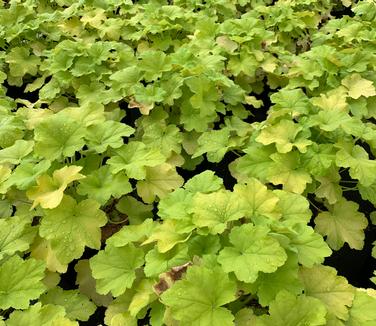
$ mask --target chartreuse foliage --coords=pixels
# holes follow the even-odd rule
[[[353,287],[334,267],[325,266],[325,259],[344,246],[360,251],[374,231],[376,196],[376,75],[375,70],[376,1],[283,0],[198,0],[20,1],[1,1],[0,7],[0,326],[71,326],[87,321],[89,325],[276,326],[376,326],[376,290]],[[375,241],[370,253],[376,259]],[[376,283],[375,271],[370,284]]]

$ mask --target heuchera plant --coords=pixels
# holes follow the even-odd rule
[[[0,18],[0,248],[0,325],[21,326],[100,324],[110,325],[291,326],[339,325],[356,326],[376,326],[376,290],[354,287],[332,267],[323,265],[325,259],[344,245],[359,250],[363,249],[366,229],[375,231],[376,215],[361,212],[361,203],[376,205],[376,73],[376,2],[372,0],[355,1],[303,0],[149,0],[142,1],[120,0],[12,0],[1,1]],[[104,320],[96,322],[92,315],[105,310]]]

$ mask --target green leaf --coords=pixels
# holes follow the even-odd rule
[[[242,207],[244,216],[248,217],[253,221],[257,221],[265,218],[275,220],[279,219],[281,215],[277,209],[277,205],[279,201],[278,197],[264,185],[256,179],[252,178],[247,181],[245,185],[241,184],[236,184],[234,187],[234,194],[239,197],[237,201],[241,202],[241,207]]]
[[[149,277],[158,275],[171,269],[172,267],[182,265],[186,263],[190,260],[188,254],[188,248],[185,244],[180,246],[177,246],[171,250],[165,253],[158,252],[157,248],[154,248],[147,253],[145,257],[145,266],[144,271],[146,276]]]
[[[173,318],[179,321],[181,325],[193,325],[198,324],[204,326],[219,325],[228,326],[233,325],[234,317],[229,310],[221,306],[235,300],[236,284],[219,268],[209,269],[204,267],[194,266],[188,268],[186,276],[183,280],[177,282],[161,296],[162,302],[170,308]]]
[[[116,209],[120,212],[127,215],[130,222],[130,224],[138,224],[142,223],[145,219],[153,217],[153,212],[152,214],[153,206],[151,205],[147,205],[141,202],[130,196],[123,196],[116,205]]]
[[[113,88],[116,90],[122,90],[126,93],[125,94],[129,95],[133,92],[133,87],[138,83],[141,77],[141,73],[139,67],[135,66],[131,66],[117,71],[113,74],[110,76],[110,80],[114,81],[113,82]]]
[[[376,183],[374,183],[369,186],[363,186],[362,184],[358,184],[358,186],[357,186],[363,200],[367,200],[373,204],[375,207],[376,205]]]
[[[197,256],[202,257],[206,255],[213,255],[217,254],[217,253],[221,247],[220,243],[219,236],[215,235],[197,235],[192,237],[188,243],[189,249],[189,253],[191,257]]]
[[[266,306],[270,304],[276,297],[279,292],[283,290],[289,291],[291,293],[297,295],[302,293],[303,287],[298,277],[298,262],[296,256],[290,255],[285,264],[277,269],[274,273],[260,273],[258,278],[254,285],[257,286],[257,294],[259,301],[262,306]]]
[[[0,194],[5,194],[8,190],[8,189],[11,185],[8,181],[9,178],[11,174],[11,169],[9,166],[5,165],[0,165]]]
[[[299,223],[304,223],[308,224],[311,218],[312,213],[309,207],[309,201],[304,196],[279,190],[273,190],[273,194],[276,195],[279,199],[276,207],[276,211],[280,211],[282,216],[281,220],[290,222]]]
[[[183,185],[184,179],[177,173],[175,168],[169,164],[165,163],[154,167],[146,167],[146,175],[145,180],[138,181],[136,186],[138,195],[142,198],[145,203],[152,203],[155,199],[156,195],[159,199],[163,199],[167,194]]]
[[[195,227],[189,224],[187,226],[181,222],[181,224],[174,220],[168,220],[160,224],[154,228],[152,233],[147,240],[142,243],[142,245],[148,244],[157,241],[158,252],[164,253],[168,251],[172,248],[179,243],[185,242],[190,238],[190,233]]]
[[[154,106],[156,102],[161,102],[165,99],[166,93],[157,83],[153,83],[146,86],[141,85],[143,84],[138,84],[134,87],[135,93],[135,101],[131,102],[129,106],[131,108],[139,108],[140,112],[144,115],[149,115],[150,111]]]
[[[133,141],[129,143],[116,150],[115,151],[116,155],[111,157],[107,162],[110,166],[111,172],[113,173],[117,173],[123,170],[125,170],[129,178],[133,178],[139,180],[145,179],[146,175],[146,167],[153,167],[164,163],[165,158],[158,150],[152,149],[147,148],[145,144],[137,141]]]
[[[307,114],[310,106],[309,102],[307,97],[301,89],[289,89],[283,88],[277,92],[272,94],[270,98],[273,104],[274,103],[273,109],[277,111],[284,110],[288,110],[288,112],[291,112],[294,117],[301,114]]]
[[[20,117],[15,116],[7,113],[0,113],[0,147],[5,148],[13,145],[16,140],[22,139],[24,132],[25,127],[23,122]]]
[[[42,120],[35,128],[34,132],[35,146],[35,153],[43,157],[52,161],[61,158],[62,156],[67,157],[71,157],[84,146],[84,142],[85,130],[82,124],[63,114],[56,114]]]
[[[44,261],[46,264],[46,268],[51,272],[65,273],[67,271],[68,265],[67,263],[63,264],[58,260],[56,256],[56,252],[51,248],[51,242],[41,237],[37,236],[34,241],[31,248],[30,256],[36,259]]]
[[[190,102],[193,108],[200,109],[200,116],[206,116],[215,110],[216,106],[216,102],[218,99],[218,93],[213,82],[209,80],[206,76],[201,76],[199,77],[192,77],[186,80],[185,83],[194,94],[190,99]]]
[[[302,164],[312,175],[319,176],[325,175],[330,167],[335,161],[335,154],[334,150],[333,145],[323,144],[314,144],[309,147],[306,153],[302,155]]]
[[[230,241],[233,247],[226,247],[219,253],[218,260],[225,272],[234,272],[237,278],[241,281],[249,283],[255,282],[260,272],[271,273],[276,271],[278,267],[282,266],[286,262],[287,256],[284,250],[275,239],[268,235],[269,231],[267,228],[260,226],[254,226],[251,224],[244,224],[244,225],[233,228],[230,234]]]
[[[31,186],[35,184],[36,180],[39,176],[47,171],[51,165],[51,162],[48,160],[43,160],[36,164],[25,161],[21,162],[13,172],[8,181],[11,184],[16,186],[20,190],[27,190]]]
[[[118,198],[132,191],[132,187],[128,179],[123,170],[117,174],[113,175],[110,171],[109,166],[103,166],[90,174],[84,179],[80,181],[80,183],[77,188],[77,193],[81,195],[87,195],[88,198],[96,200],[101,205],[105,204],[111,197]]]
[[[12,326],[28,325],[29,326],[79,326],[78,322],[72,321],[65,317],[65,312],[63,307],[49,304],[42,306],[39,302],[26,310],[22,311],[17,310],[12,313],[7,321],[7,325]]]
[[[144,75],[146,81],[152,81],[157,79],[161,77],[163,72],[165,72],[171,69],[171,66],[169,58],[164,52],[151,50],[152,51],[146,51],[141,54],[140,67],[145,73]]]
[[[304,192],[306,185],[312,181],[310,174],[300,167],[300,158],[298,152],[290,152],[286,154],[275,153],[270,156],[275,163],[269,170],[268,180],[276,185],[282,184],[284,190],[289,191],[300,194]]]
[[[170,219],[182,220],[187,221],[191,221],[191,217],[190,209],[192,205],[193,195],[192,193],[186,190],[179,188],[166,196],[165,198],[161,199],[158,205],[158,215],[165,220]]]
[[[274,164],[270,157],[271,154],[275,153],[274,146],[264,146],[258,143],[254,143],[249,147],[247,147],[244,151],[246,154],[234,161],[237,165],[230,165],[230,170],[232,175],[240,181],[246,179],[246,177],[251,177],[256,178],[263,182],[267,181],[269,174],[270,169],[272,168]]]
[[[63,198],[64,190],[69,186],[67,185],[74,181],[84,178],[86,177],[79,173],[83,167],[72,165],[70,166],[65,166],[59,170],[55,170],[52,177],[46,175],[42,175],[38,177],[36,181],[37,185],[30,188],[26,193],[27,197],[33,201],[32,209],[33,208],[40,204],[42,208],[47,208],[51,209],[57,207],[61,202]]]
[[[0,150],[0,164],[6,163],[13,164],[19,164],[23,158],[33,151],[34,142],[32,141],[20,140],[16,140],[16,141],[12,146],[4,148],[5,149]]]
[[[318,299],[326,306],[328,313],[333,315],[342,320],[347,320],[348,316],[348,307],[350,307],[353,301],[355,290],[347,281],[343,276],[337,276],[336,270],[332,267],[316,265],[312,268],[302,268],[300,271],[299,276],[303,283],[305,288],[305,294]]]
[[[229,147],[230,130],[228,128],[224,128],[220,130],[213,130],[204,133],[199,137],[198,142],[198,147],[194,154],[193,154],[192,158],[198,157],[207,152],[207,157],[209,162],[217,163],[221,161],[226,153]]]
[[[320,198],[326,198],[329,204],[334,204],[342,198],[342,189],[339,183],[341,178],[336,168],[332,167],[328,172],[328,174],[322,177],[318,176],[314,177],[320,182],[320,186],[316,189],[315,194]]]
[[[6,261],[0,266],[0,308],[4,310],[10,308],[21,309],[25,309],[29,307],[29,301],[31,300],[38,299],[41,294],[45,291],[45,287],[41,281],[44,277],[45,263],[41,261],[30,258],[26,260],[21,259],[18,255],[14,255]]]
[[[79,292],[92,300],[97,306],[103,306],[107,307],[113,299],[111,294],[101,295],[96,292],[96,287],[95,280],[92,275],[92,272],[90,268],[89,260],[85,259],[80,259],[77,263],[74,268],[77,274],[76,281],[75,283],[78,285]]]
[[[108,246],[107,245],[105,251],[100,251],[97,255],[90,259],[90,266],[93,276],[96,280],[96,286],[98,294],[106,294],[111,291],[112,295],[116,297],[124,293],[126,289],[131,288],[136,276],[135,270],[144,264],[144,254],[142,249],[137,248],[132,244],[127,244],[129,245],[119,248]]]
[[[99,203],[89,199],[77,203],[76,200],[69,196],[64,196],[61,205],[56,208],[44,211],[44,215],[41,221],[39,232],[42,237],[51,241],[51,247],[56,253],[58,260],[62,263],[68,263],[74,259],[80,258],[84,251],[85,246],[95,249],[99,249],[101,244],[101,232],[100,227],[105,225],[107,221],[105,213],[99,209]]]
[[[34,55],[30,55],[30,49],[27,47],[13,47],[6,56],[5,61],[9,64],[9,68],[11,76],[16,77],[22,77],[27,74],[36,75],[38,70],[38,67],[40,63],[40,59]]]
[[[103,124],[106,122],[106,119],[104,107],[101,103],[94,102],[96,103],[87,103],[82,105],[78,107],[74,106],[65,108],[61,113],[61,114],[80,122],[84,127],[89,127],[94,125]]]
[[[235,315],[235,325],[238,326],[248,326],[257,325],[257,318],[252,309],[248,308],[241,308]]]
[[[276,124],[268,126],[262,130],[256,140],[264,145],[268,145],[274,143],[276,144],[277,151],[281,153],[286,153],[291,151],[295,146],[300,152],[304,153],[307,152],[307,147],[313,143],[304,134],[300,137],[297,135],[304,129],[299,125],[294,123],[292,120],[281,120]]]
[[[149,147],[159,149],[162,154],[167,157],[170,157],[172,153],[181,153],[181,143],[183,139],[182,134],[177,126],[173,124],[170,124],[166,126],[163,124],[154,122],[144,127],[144,133],[142,137],[143,143]]]
[[[127,245],[133,242],[143,242],[151,233],[155,225],[152,219],[148,218],[142,224],[134,225],[127,225],[122,227],[120,231],[117,232],[113,235],[105,242],[109,245],[116,247],[122,247]]]
[[[92,80],[92,81],[86,84],[79,84],[78,88],[76,92],[76,97],[79,101],[79,105],[87,105],[93,103],[106,104],[111,101],[111,92],[115,93],[115,98],[119,98],[115,91],[111,89],[107,90],[104,84],[97,81]]]
[[[184,186],[185,189],[193,193],[197,192],[206,193],[213,192],[218,190],[223,187],[223,180],[217,176],[215,175],[214,171],[208,170],[204,171],[204,172],[197,174],[186,182]]]
[[[358,179],[361,184],[365,186],[369,186],[376,181],[376,163],[374,160],[370,160],[368,154],[365,149],[358,145],[355,145],[352,149],[351,153],[347,152],[345,149],[341,149],[337,152],[336,157],[336,162],[337,166],[341,167],[350,168],[349,171],[350,176],[355,179]]]
[[[64,290],[59,287],[57,287],[50,290],[46,293],[40,297],[40,301],[44,306],[50,304],[64,307],[67,317],[73,320],[87,321],[91,315],[96,311],[96,305],[90,301],[87,297],[82,294],[80,294],[78,290]]]
[[[110,325],[112,324],[117,325],[137,326],[137,319],[130,316],[129,310],[129,306],[131,302],[132,298],[135,293],[134,289],[127,289],[124,294],[114,299],[110,304],[106,310],[104,320],[105,324]]]
[[[318,299],[303,295],[297,296],[287,291],[281,291],[270,305],[269,310],[269,316],[263,316],[260,318],[265,326],[289,326],[304,325],[317,326],[326,325],[326,311],[325,307]]]
[[[0,261],[2,261],[4,257],[12,255],[17,252],[23,252],[27,250],[32,242],[36,234],[36,228],[31,226],[31,219],[24,216],[12,216],[14,217],[4,218],[0,219]]]
[[[98,153],[104,153],[108,147],[114,148],[118,148],[122,146],[124,142],[122,137],[128,137],[136,131],[131,127],[125,124],[115,121],[105,121],[104,123],[89,126],[86,132],[85,138],[88,140],[88,147],[94,150]]]
[[[348,106],[348,104],[346,100],[346,93],[347,93],[346,89],[342,86],[339,87],[324,94],[320,94],[320,97],[315,97],[311,99],[311,102],[316,106],[324,110],[330,111],[334,111],[338,113],[342,112],[346,112],[346,110]]]
[[[326,241],[332,249],[337,250],[341,248],[345,242],[349,244],[350,248],[360,250],[363,248],[365,235],[363,230],[367,227],[368,222],[364,214],[358,211],[358,205],[354,202],[348,201],[343,198],[333,205],[328,212],[319,213],[315,220],[315,230],[321,234],[327,237]]]
[[[228,222],[237,220],[243,217],[244,213],[241,204],[236,199],[236,195],[227,190],[221,190],[209,194],[197,193],[193,198],[192,206],[189,212],[193,213],[193,218],[192,220],[195,225],[201,228],[208,227],[210,233],[214,234],[219,233],[223,233],[227,227]]]
[[[372,82],[372,81],[362,78],[361,75],[356,73],[356,74],[349,75],[342,80],[341,82],[348,90],[348,95],[352,98],[357,99],[362,96],[368,97],[376,95],[376,90]]]
[[[148,306],[150,302],[152,302],[156,299],[156,295],[153,288],[154,280],[150,279],[142,279],[135,287],[135,292],[129,305],[129,312],[131,316],[135,318],[140,317],[139,313],[142,314],[142,309]]]
[[[332,252],[328,245],[325,242],[321,235],[317,234],[311,227],[302,223],[294,226],[291,230],[293,232],[286,234],[290,238],[289,249],[297,253],[299,263],[307,267],[311,267],[316,264],[320,264],[324,262],[324,258],[330,256]]]
[[[345,325],[352,326],[356,326],[360,325],[365,326],[373,326],[376,322],[376,291],[373,289],[356,289],[355,295],[353,303],[350,310],[350,316]]]
[[[317,115],[313,115],[309,118],[313,126],[317,125],[324,131],[331,132],[339,128],[346,130],[346,126],[350,124],[350,129],[354,120],[348,113],[341,111],[337,112],[337,111],[332,110],[330,111],[320,111]]]

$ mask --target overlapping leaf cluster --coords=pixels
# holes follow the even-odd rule
[[[0,3],[0,303],[2,325],[75,325],[88,320],[98,307],[105,307],[104,325],[269,325],[375,325],[376,291],[354,287],[332,267],[324,266],[324,259],[345,245],[360,251],[364,245],[366,227],[372,231],[375,215],[366,216],[346,193],[358,193],[364,203],[376,205],[376,126],[376,72],[376,4],[374,0],[353,1],[301,0],[280,1],[236,0],[185,0],[165,1],[97,0],[19,1],[13,0]],[[76,289],[64,289],[68,266],[76,271]],[[224,164],[236,181],[232,187],[221,170]]]

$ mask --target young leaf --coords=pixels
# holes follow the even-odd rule
[[[64,166],[63,168],[54,171],[52,178],[47,175],[42,175],[37,178],[37,185],[29,189],[26,193],[27,197],[34,201],[32,207],[33,208],[40,204],[42,208],[47,208],[51,209],[57,207],[63,199],[64,191],[67,187],[69,183],[86,177],[78,172],[81,171],[82,167],[73,165],[70,166]]]
[[[352,98],[357,99],[362,96],[368,97],[376,95],[376,90],[372,82],[369,80],[362,78],[360,74],[356,73],[355,74],[349,75],[341,81],[342,85],[344,85],[348,90],[348,95]]]

